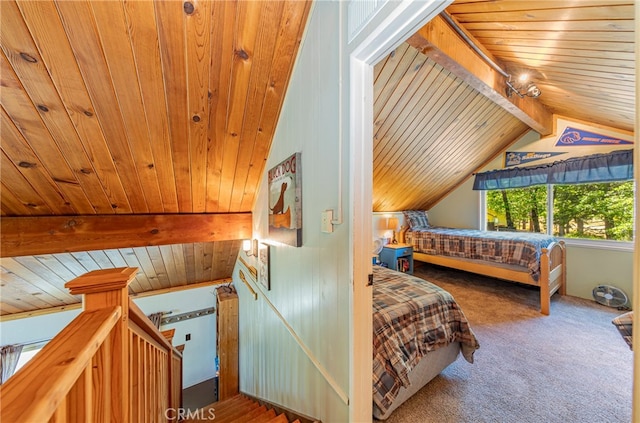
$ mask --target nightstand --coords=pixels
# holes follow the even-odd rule
[[[413,258],[413,246],[406,244],[386,244],[383,248],[379,255],[380,261],[386,263],[390,269],[410,274],[413,274],[414,267]]]

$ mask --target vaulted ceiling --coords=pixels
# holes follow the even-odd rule
[[[408,209],[428,209],[531,128],[543,135],[552,135],[554,114],[625,131],[634,131],[635,101],[635,29],[633,1],[599,0],[548,0],[534,1],[457,0],[444,11],[453,23],[489,59],[507,74],[515,76],[524,71],[543,93],[537,98],[506,96],[505,77],[485,60],[456,31],[445,16],[438,16],[375,66],[374,145],[374,211],[396,211]]]
[[[1,1],[0,80],[2,270],[0,313],[4,316],[78,303],[64,288],[65,282],[92,269],[127,266],[140,268],[130,292],[141,294],[224,280],[231,275],[242,238],[251,237],[251,211],[311,3],[299,1],[73,1],[6,1]],[[374,210],[427,209],[529,129],[550,134],[554,113],[631,132],[635,108],[633,1],[560,0],[556,1],[457,1],[447,8],[448,13],[490,58],[512,74],[525,67],[543,92],[537,99],[506,96],[504,79],[467,46],[442,16],[433,20],[375,67]]]

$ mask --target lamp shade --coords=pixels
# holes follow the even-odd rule
[[[399,222],[398,218],[392,217],[388,219],[388,225],[387,229],[392,230],[397,230],[397,229]]]

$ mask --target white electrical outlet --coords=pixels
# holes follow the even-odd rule
[[[333,231],[333,226],[332,222],[333,218],[333,210],[326,210],[322,212],[322,218],[321,231],[325,233],[332,233]]]

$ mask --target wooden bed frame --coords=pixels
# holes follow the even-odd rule
[[[501,267],[493,263],[452,257],[426,254],[414,251],[414,260],[457,269],[496,278],[540,287],[540,304],[541,314],[550,315],[550,298],[556,291],[562,295],[566,295],[566,253],[564,241],[560,241],[551,244],[548,248],[542,248],[539,280],[535,281],[526,268],[521,271],[510,268]]]

